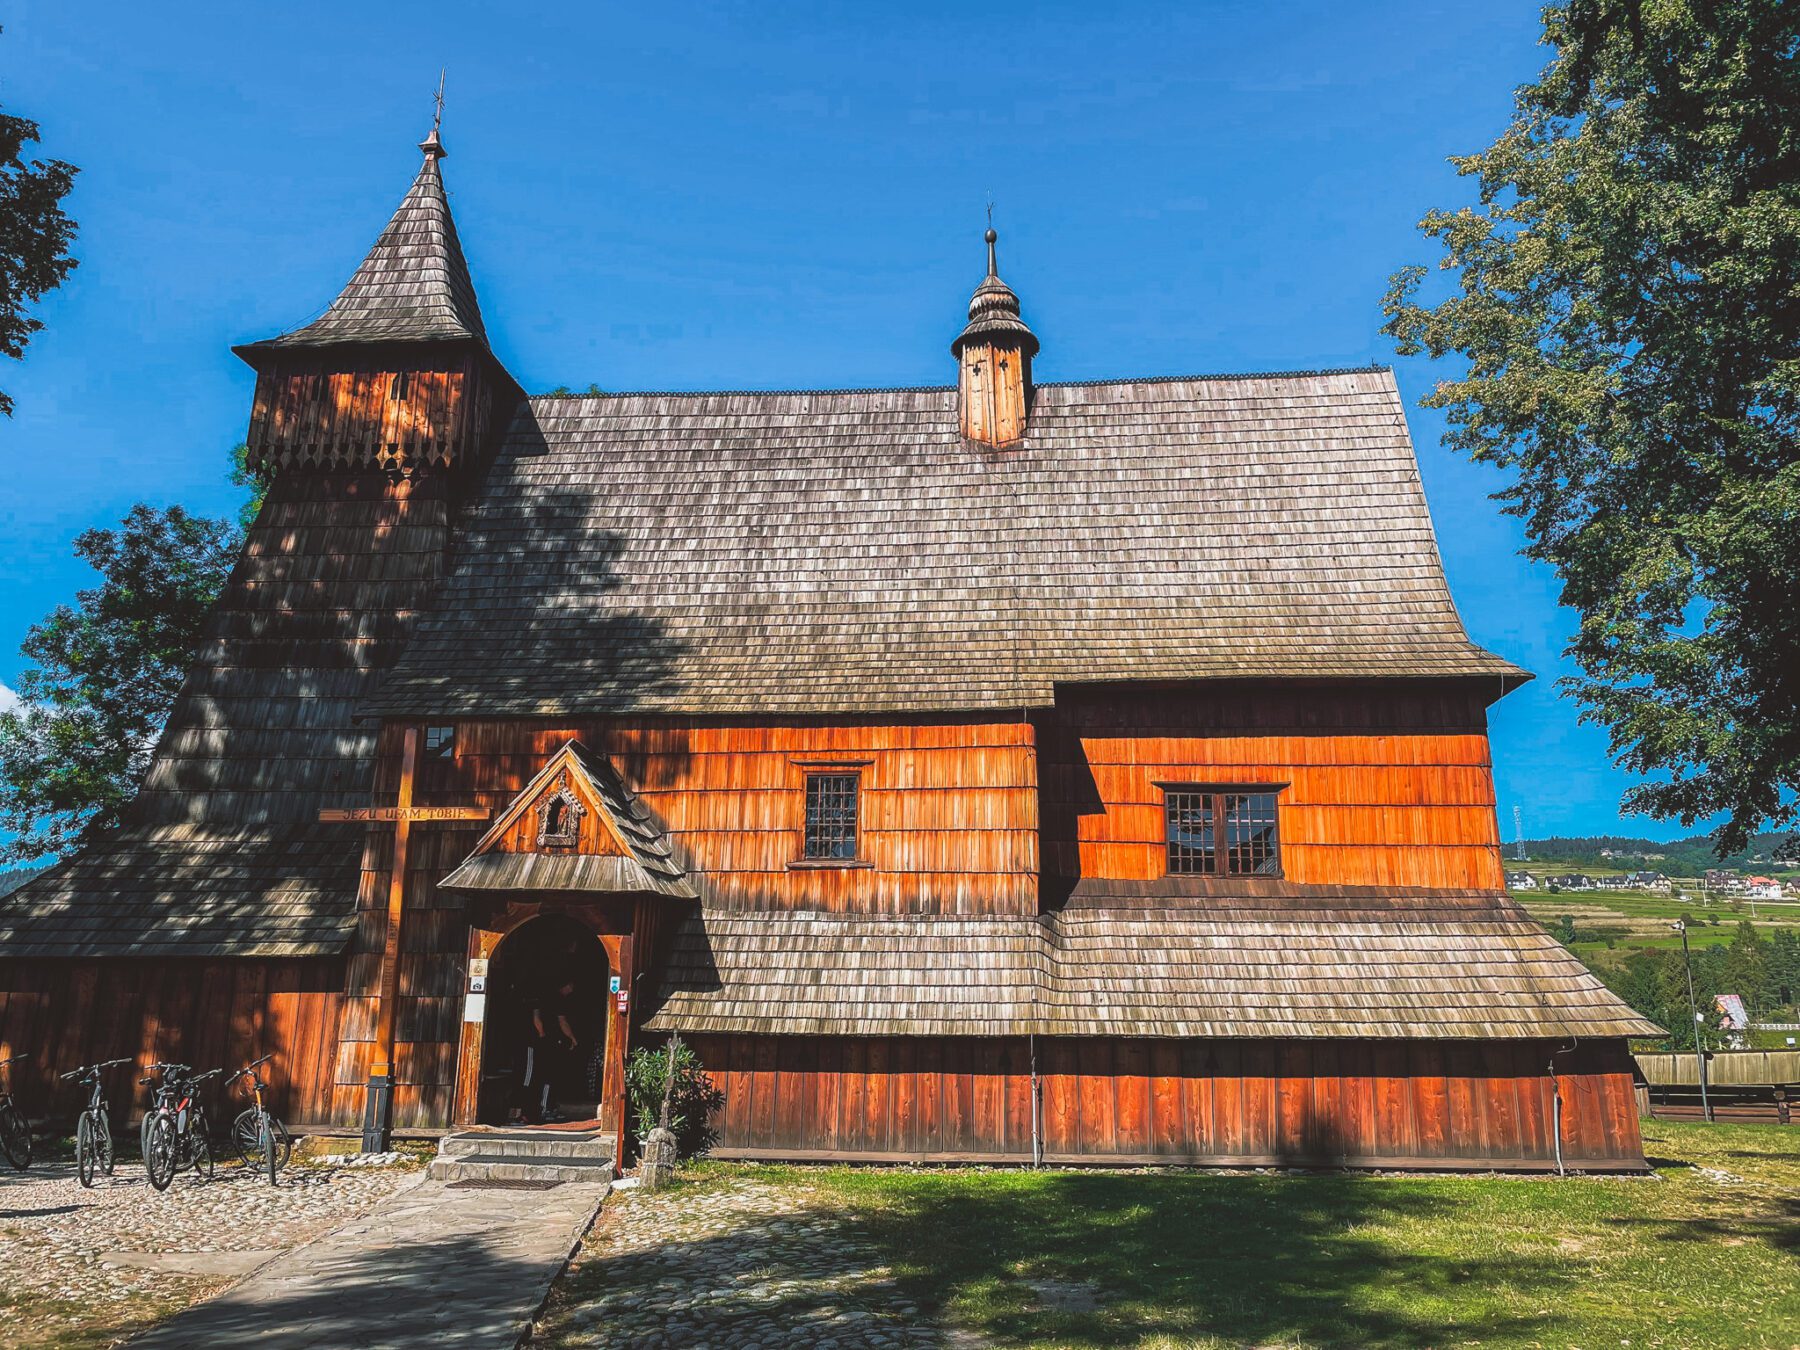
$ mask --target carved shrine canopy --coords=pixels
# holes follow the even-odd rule
[[[662,829],[654,822],[606,758],[590,754],[577,740],[566,743],[499,816],[467,857],[439,884],[444,888],[478,891],[559,891],[697,899],[698,894],[683,868],[676,862]]]

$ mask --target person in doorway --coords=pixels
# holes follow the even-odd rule
[[[562,1119],[556,1108],[555,1089],[559,1062],[576,1047],[575,1033],[563,1006],[565,996],[558,990],[553,996],[532,998],[528,1009],[525,1033],[524,1059],[519,1080],[521,1095],[514,1112],[522,1122],[533,1124],[556,1123]]]

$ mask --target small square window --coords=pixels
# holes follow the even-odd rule
[[[1168,874],[1174,875],[1232,875],[1280,877],[1277,790],[1189,788],[1165,788],[1165,812]]]
[[[811,773],[806,776],[805,796],[804,859],[852,861],[857,860],[858,798],[859,777],[854,773]]]
[[[428,725],[425,730],[424,743],[424,753],[426,758],[432,760],[449,760],[454,758],[456,747],[456,728],[454,724]]]

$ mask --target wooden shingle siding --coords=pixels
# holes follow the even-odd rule
[[[1282,894],[1188,897],[1184,909],[1074,908],[1038,916],[878,916],[705,911],[687,916],[675,936],[661,988],[646,1024],[653,1031],[872,1036],[1081,1035],[1326,1039],[1364,1036],[1406,1040],[1584,1038],[1658,1034],[1506,896],[1481,892],[1341,893],[1327,899],[1290,890]]]
[[[566,722],[461,722],[455,761],[425,765],[421,774],[421,800],[472,801],[502,811],[570,738],[612,763],[710,904],[727,909],[795,909],[872,913],[1030,913],[1035,911],[1038,834],[1031,726],[1024,722],[869,723],[740,725],[699,719],[657,718]],[[805,773],[837,762],[860,766],[861,867],[795,867],[802,857]]]
[[[1409,686],[1203,687],[1190,691],[1064,690],[1054,711],[1037,714],[1047,888],[1055,894],[1058,878],[1155,879],[1167,872],[1163,783],[1280,785],[1279,808],[1281,875],[1294,883],[1398,888],[1501,889],[1503,878],[1485,714],[1488,690],[1420,681]]]
[[[1154,1040],[1040,1037],[1037,1041],[1042,1159],[1050,1164],[1167,1163],[1548,1169],[1554,1165],[1552,1058],[1563,1095],[1562,1152],[1568,1166],[1592,1170],[1643,1170],[1629,1056],[1621,1040],[1586,1041],[1570,1054],[1556,1041],[1485,1043],[1232,1040]],[[725,1094],[717,1156],[910,1161],[1031,1161],[1031,1045],[1023,1039],[770,1038],[701,1035],[691,1041]]]
[[[214,610],[199,658],[187,677],[125,826],[0,901],[0,942],[8,955],[41,957],[211,955],[286,957],[340,953],[351,934],[363,830],[317,823],[319,809],[361,806],[370,802],[377,724],[356,718],[357,703],[396,656],[447,564],[451,506],[444,480],[396,481],[383,474],[293,473],[278,477],[248,532],[242,554]]]
[[[1003,451],[963,439],[955,389],[538,398],[520,408],[472,515],[445,596],[372,706],[391,715],[566,716],[608,713],[811,715],[1046,707],[1058,682],[1303,677],[1491,676],[1493,694],[1525,673],[1470,643],[1448,595],[1392,374],[1367,371],[1036,387],[1027,436]]]

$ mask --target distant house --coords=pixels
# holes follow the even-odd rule
[[[1729,895],[1742,893],[1746,883],[1744,878],[1734,871],[1723,869],[1708,869],[1705,875],[1705,887],[1707,891]]]
[[[1589,891],[1597,888],[1594,879],[1584,874],[1572,873],[1546,877],[1545,883],[1549,888],[1564,891]]]
[[[1520,891],[1527,891],[1539,889],[1540,883],[1533,873],[1521,871],[1505,873],[1505,884],[1509,890]]]
[[[1659,872],[1649,871],[1640,871],[1628,874],[1624,879],[1624,885],[1632,889],[1654,891],[1666,893],[1672,891],[1672,883],[1669,877]]]
[[[1780,882],[1765,876],[1752,876],[1743,881],[1743,894],[1749,899],[1769,899],[1778,900],[1782,898],[1782,888]]]

